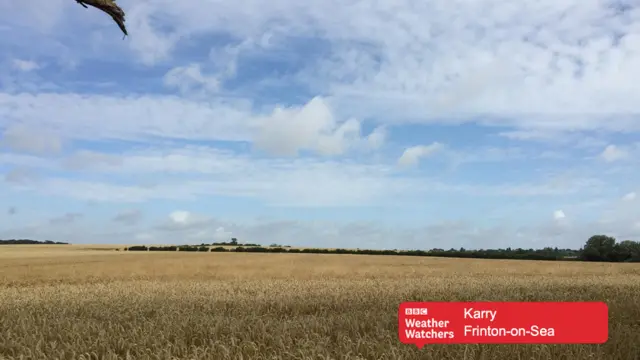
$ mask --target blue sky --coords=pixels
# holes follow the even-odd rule
[[[0,3],[0,159],[0,238],[34,238],[86,243],[200,243],[238,238],[242,241],[309,246],[395,248],[580,247],[591,234],[604,233],[624,239],[640,239],[640,166],[640,9],[630,2],[526,0],[516,3],[500,0],[460,1],[308,1],[274,0],[267,6],[257,0],[121,1],[130,35],[125,41],[109,17],[94,9],[85,9],[71,0]]]

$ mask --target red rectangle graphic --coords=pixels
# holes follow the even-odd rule
[[[400,342],[407,344],[415,344],[419,347],[430,344],[597,344],[606,342],[608,338],[608,306],[603,302],[406,302],[399,305],[398,314],[398,328]]]

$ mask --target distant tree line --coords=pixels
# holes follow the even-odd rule
[[[257,244],[247,244],[230,248],[225,246],[233,245],[233,243],[214,243],[210,246],[206,244],[196,245],[149,247],[143,245],[124,248],[129,251],[181,251],[204,252],[232,252],[255,253],[296,253],[374,255],[417,256],[464,258],[497,259],[563,261],[596,261],[619,262],[640,262],[640,242],[628,240],[617,243],[615,238],[603,235],[595,235],[588,239],[584,247],[578,250],[570,249],[563,249],[547,247],[542,249],[525,249],[519,248],[467,250],[463,248],[446,250],[437,248],[429,250],[379,250],[357,249],[332,249],[310,248],[298,249],[287,246],[279,246],[275,244],[269,247],[264,247]]]
[[[33,240],[27,239],[8,239],[4,240],[0,239],[0,245],[9,245],[24,244],[33,245],[37,244],[48,245],[69,245],[69,243],[61,242],[56,242],[48,240],[42,241]]]
[[[301,253],[326,254],[382,255],[411,256],[421,256],[465,258],[504,259],[539,260],[577,260],[579,256],[579,251],[568,249],[559,249],[547,248],[539,250],[529,249],[468,250],[462,249],[452,249],[446,250],[442,249],[422,250],[380,250],[358,249],[336,249],[306,248],[302,249],[279,247],[245,246],[238,246],[234,248],[219,246],[153,246],[149,247],[141,245],[125,248],[125,250],[132,251],[186,251],[209,252],[233,252],[256,253]]]
[[[285,245],[273,244],[267,248],[257,244],[238,244],[237,238],[232,238],[230,242],[215,242],[211,244],[189,245],[149,246],[141,245],[124,248],[129,251],[177,251],[200,252],[291,253],[338,254],[371,255],[421,256],[464,258],[499,259],[530,260],[546,260],[550,261],[559,260],[608,262],[640,262],[640,242],[629,240],[617,242],[615,238],[604,235],[594,235],[588,239],[583,247],[579,250],[554,248],[548,247],[541,249],[525,249],[519,248],[467,250],[463,248],[446,250],[438,248],[429,250],[379,250],[357,249],[330,249],[312,248],[298,249]],[[17,244],[52,244],[69,245],[65,242],[41,241],[26,239],[0,240],[0,245]]]

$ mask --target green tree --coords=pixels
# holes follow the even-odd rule
[[[617,261],[628,262],[640,262],[640,242],[633,241],[629,240],[625,240],[615,245],[614,253]]]
[[[612,237],[604,235],[594,235],[588,239],[582,251],[581,256],[583,260],[590,261],[616,261],[616,239]]]
[[[237,238],[232,238],[231,240],[231,244],[233,245],[237,245],[238,241],[237,242]]]

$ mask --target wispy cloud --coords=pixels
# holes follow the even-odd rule
[[[413,166],[417,165],[419,160],[426,157],[430,156],[439,150],[443,148],[442,144],[436,142],[429,145],[419,145],[410,147],[405,150],[398,160],[398,163],[403,166]]]
[[[33,61],[27,60],[14,59],[13,61],[13,65],[15,69],[17,69],[21,71],[27,72],[39,69],[40,65],[37,63]]]
[[[603,151],[600,156],[604,160],[608,162],[612,162],[624,159],[628,157],[628,154],[626,150],[622,149],[621,149],[615,145],[608,145]]]

